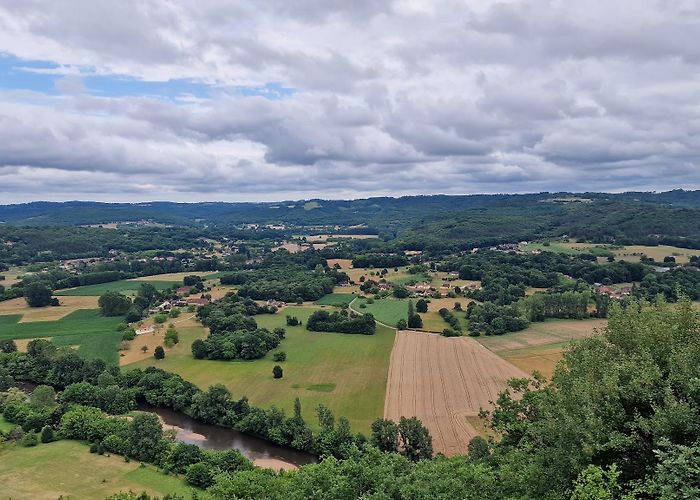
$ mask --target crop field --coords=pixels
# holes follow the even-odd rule
[[[174,285],[181,285],[183,281],[176,281],[170,280],[166,281],[152,280],[139,281],[133,280],[121,280],[119,281],[90,285],[57,291],[54,295],[59,296],[99,296],[109,291],[122,293],[127,292],[136,292],[142,283],[147,282],[153,285],[156,289],[161,290],[170,288]]]
[[[593,336],[596,330],[604,328],[607,324],[607,320],[603,319],[575,320],[559,320],[554,319],[543,322],[531,323],[527,329],[519,332],[513,332],[498,336],[486,336],[476,337],[477,341],[489,349],[497,353],[543,345],[565,343],[571,340]]]
[[[77,353],[86,358],[100,358],[113,365],[117,363],[117,348],[122,334],[116,331],[116,327],[123,318],[117,317],[103,317],[98,310],[78,310],[71,313],[60,320],[20,323],[21,315],[10,315],[0,316],[0,340],[7,339],[28,339],[52,337],[54,344],[64,346],[79,346]]]
[[[347,270],[351,268],[352,268],[352,259],[327,259],[327,265],[332,268],[337,264],[341,267],[341,269]]]
[[[314,304],[321,305],[340,306],[345,305],[349,305],[357,296],[356,294],[348,293],[334,293],[329,294],[314,302]]]
[[[62,440],[27,448],[12,444],[0,445],[0,481],[3,498],[43,500],[53,500],[57,498],[86,499],[105,498],[121,491],[147,492],[148,494],[162,496],[172,492],[189,498],[192,490],[184,481],[182,477],[164,474],[152,466],[141,466],[135,461],[127,463],[119,456],[89,454],[88,446],[76,441]],[[203,492],[197,491],[201,498],[208,498]]]
[[[184,277],[194,275],[200,276],[206,280],[218,278],[222,273],[203,272],[195,271],[189,271],[191,272],[168,273],[134,278],[130,281],[145,281],[149,282],[154,281],[176,281],[182,283]]]
[[[407,331],[397,332],[391,358],[384,413],[385,417],[397,421],[403,416],[415,416],[431,431],[434,451],[450,456],[466,453],[469,440],[480,433],[472,422],[482,408],[489,408],[509,378],[526,376],[524,372],[499,357],[469,337],[447,338],[436,335]]]
[[[23,297],[0,302],[0,315],[22,315],[20,323],[47,321],[54,321],[62,318],[80,309],[94,309],[98,307],[98,297],[94,296],[67,296],[60,298],[60,306],[50,306],[37,308],[33,307],[29,307]]]
[[[563,343],[549,344],[518,349],[511,351],[503,351],[498,353],[499,356],[529,374],[537,371],[548,379],[551,378],[558,363],[563,358],[563,353],[570,344],[568,341]]]
[[[192,341],[205,335],[204,327],[182,328],[176,326],[180,335],[180,344],[167,352],[165,359],[157,361],[152,357],[129,365],[142,368],[153,365],[179,374],[204,389],[215,383],[224,383],[236,398],[246,395],[252,404],[267,407],[274,405],[292,414],[294,398],[300,397],[304,418],[313,426],[318,426],[314,408],[321,402],[332,409],[336,416],[347,416],[356,432],[369,433],[371,422],[382,415],[383,411],[389,360],[394,340],[394,330],[378,325],[377,333],[371,336],[333,333],[308,332],[304,326],[286,327],[286,315],[296,316],[305,324],[310,314],[319,308],[290,306],[273,315],[254,316],[259,326],[269,328],[282,327],[286,328],[286,336],[279,348],[257,361],[225,361],[197,360],[192,357],[190,348]],[[287,361],[279,363],[284,369],[284,378],[276,380],[272,376],[272,354],[277,351],[286,351]]]

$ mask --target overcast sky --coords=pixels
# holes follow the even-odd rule
[[[508,1],[252,0],[0,0],[0,204],[34,200],[88,199],[110,201],[275,200],[305,198],[345,198],[400,194],[652,190],[700,188],[700,2],[693,0],[529,0]]]

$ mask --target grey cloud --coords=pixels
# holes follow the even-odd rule
[[[87,196],[133,199],[270,199],[306,196],[342,197],[393,194],[526,191],[584,189],[613,190],[700,186],[700,114],[697,76],[700,71],[700,50],[692,37],[700,30],[700,9],[695,2],[640,0],[563,2],[544,0],[463,2],[456,0],[432,2],[328,2],[176,1],[74,1],[61,4],[46,0],[0,1],[0,50],[20,57],[49,59],[72,71],[80,65],[100,74],[119,73],[138,79],[190,78],[212,84],[210,97],[176,101],[135,96],[106,98],[88,94],[75,76],[68,75],[56,83],[61,96],[13,91],[0,94],[0,192],[18,199]],[[297,90],[279,101],[235,92],[240,85],[263,86],[272,81]]]

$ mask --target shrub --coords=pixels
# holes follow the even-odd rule
[[[279,379],[283,377],[283,370],[281,366],[277,365],[276,364],[273,368],[272,373],[273,371],[273,376],[275,379]]]
[[[41,432],[40,439],[42,443],[48,443],[54,441],[55,438],[53,429],[51,426],[47,425],[42,428]]]
[[[125,341],[129,341],[134,340],[136,336],[136,331],[132,328],[125,330],[122,335],[122,340]]]
[[[167,320],[168,319],[167,315],[163,314],[158,314],[154,316],[154,322],[157,324],[164,324]]]
[[[198,462],[188,467],[185,477],[188,484],[205,489],[209,487],[213,484],[213,473],[210,467],[206,464],[202,462]]]
[[[405,319],[401,319],[397,322],[396,327],[399,330],[404,330],[408,327],[407,322]]]
[[[287,315],[286,318],[286,324],[289,326],[297,326],[301,324],[297,317]]]
[[[426,313],[428,310],[428,303],[429,302],[422,298],[416,302],[415,308],[418,313]]]
[[[154,351],[154,357],[159,360],[164,359],[165,355],[165,352],[162,346],[157,346]]]
[[[22,446],[27,447],[31,447],[35,446],[39,443],[39,439],[36,433],[32,431],[33,432],[27,432],[22,439],[20,443]]]
[[[286,361],[286,352],[282,351],[281,351],[273,354],[273,361],[277,362],[281,362]]]

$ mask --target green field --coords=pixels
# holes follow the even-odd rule
[[[25,499],[55,499],[61,497],[75,499],[100,499],[122,491],[146,492],[151,495],[178,494],[190,499],[192,490],[181,477],[166,475],[152,466],[140,467],[138,462],[125,463],[122,457],[104,455],[90,454],[86,445],[76,441],[63,440],[47,444],[40,444],[35,447],[26,448],[13,444],[0,444],[0,479],[2,498]],[[201,499],[204,492],[198,491]]]
[[[116,331],[117,325],[122,321],[122,317],[102,317],[99,310],[92,310],[78,310],[57,321],[47,321],[24,323],[18,323],[21,315],[10,315],[0,316],[0,340],[7,339],[29,339],[45,337],[52,337],[55,344],[65,346],[79,346],[78,353],[85,358],[102,358],[109,364],[116,365],[118,360],[117,348],[122,334]]]
[[[342,293],[332,293],[325,296],[314,302],[315,304],[320,305],[325,305],[338,306],[347,305],[358,296],[356,294]]]
[[[111,282],[84,286],[58,291],[53,295],[60,296],[98,296],[110,291],[123,293],[124,292],[136,292],[142,283],[149,283],[156,287],[156,289],[161,290],[170,288],[174,285],[182,286],[182,281],[145,281],[122,280]]]
[[[318,425],[314,409],[320,402],[331,408],[337,416],[347,416],[354,430],[369,433],[371,422],[382,415],[390,354],[394,339],[394,330],[378,325],[377,333],[372,336],[332,333],[308,332],[304,326],[286,327],[285,315],[295,315],[305,324],[314,307],[288,307],[274,315],[259,315],[255,317],[260,327],[273,328],[279,326],[286,328],[286,338],[278,349],[287,352],[287,361],[280,363],[284,370],[284,378],[277,380],[272,378],[272,369],[275,364],[270,353],[263,359],[251,361],[223,361],[195,360],[191,355],[190,347],[193,340],[202,335],[202,328],[191,328],[179,330],[181,340],[179,345],[169,351],[164,360],[156,361],[151,358],[127,366],[143,368],[152,365],[180,374],[186,379],[205,389],[215,383],[224,383],[236,398],[246,395],[252,404],[266,407],[276,405],[291,414],[295,396],[300,398],[305,419],[313,426]]]
[[[387,298],[376,300],[371,304],[362,298],[358,298],[352,305],[353,309],[361,313],[369,313],[373,314],[376,320],[387,325],[394,327],[400,319],[407,320],[408,308],[408,300],[403,300]],[[363,304],[367,307],[363,308],[359,307]]]
[[[434,279],[431,275],[420,273],[421,274],[398,273],[393,276],[389,275],[386,280],[398,285],[408,285],[417,283],[422,282],[430,282]]]

